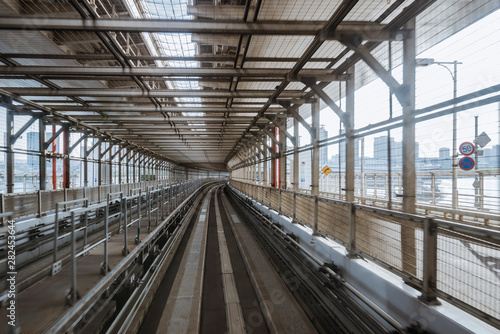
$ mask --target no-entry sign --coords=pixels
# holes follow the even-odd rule
[[[475,165],[475,162],[473,158],[467,156],[460,159],[458,164],[461,169],[467,171],[473,169]]]

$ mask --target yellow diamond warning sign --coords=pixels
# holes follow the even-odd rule
[[[328,175],[331,171],[331,170],[326,164],[324,168],[323,166],[322,172],[326,175]]]

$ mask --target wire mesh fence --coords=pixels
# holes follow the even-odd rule
[[[500,245],[465,234],[438,228],[438,243],[437,288],[446,295],[475,308],[496,319],[500,319]]]
[[[317,210],[317,230],[327,236],[345,246],[349,252],[372,260],[387,269],[400,276],[413,286],[423,291],[422,296],[428,293],[427,289],[432,289],[434,296],[442,297],[469,312],[493,323],[500,318],[500,233],[495,230],[438,220],[431,216],[416,215],[329,199],[320,196],[315,207],[315,197],[303,193],[281,190],[281,209],[283,213],[293,215],[295,210],[296,221],[314,227],[314,210]],[[273,205],[279,205],[279,190],[258,186],[258,194],[273,194]],[[244,183],[231,180],[231,185],[238,189],[244,189]],[[430,247],[429,241],[437,229],[437,243]],[[426,287],[424,281],[435,278],[436,286]],[[428,222],[432,222],[431,229],[426,228]],[[434,266],[428,259],[434,259]],[[432,267],[437,268],[434,275]]]
[[[349,205],[334,204],[330,202],[319,200],[318,203],[318,229],[346,246],[349,241]]]

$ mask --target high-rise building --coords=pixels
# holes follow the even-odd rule
[[[450,149],[444,147],[439,149],[439,159],[443,160],[451,158],[450,157]]]
[[[27,132],[27,150],[32,151],[39,152],[39,132]],[[35,174],[39,172],[39,156],[35,155],[28,155],[27,160],[28,173],[35,173]],[[52,132],[46,132],[46,141],[52,137]],[[52,161],[50,158],[48,161],[47,167],[50,171],[52,165]],[[59,149],[59,136],[55,141],[57,150]],[[49,151],[52,150],[50,146]]]
[[[320,168],[323,168],[326,163],[327,163],[328,159],[328,148],[329,147],[325,146],[319,148],[319,158]],[[319,137],[318,137],[320,141],[328,138],[328,131],[326,130],[324,125],[321,125],[319,129]]]

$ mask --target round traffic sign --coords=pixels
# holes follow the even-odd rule
[[[461,169],[467,171],[473,169],[475,165],[475,162],[473,158],[467,156],[460,159],[458,164]]]
[[[467,156],[473,154],[475,149],[475,145],[470,142],[462,142],[464,143],[460,144],[459,149],[460,153]]]

